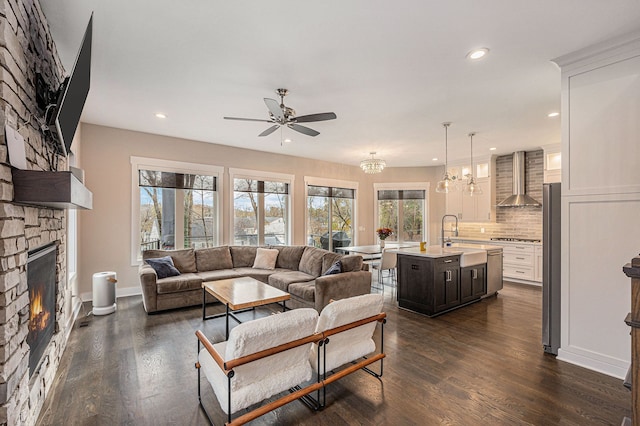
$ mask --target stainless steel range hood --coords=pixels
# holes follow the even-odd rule
[[[513,153],[513,179],[512,183],[513,187],[512,190],[513,194],[498,204],[497,207],[516,207],[537,206],[541,206],[540,203],[525,193],[525,151],[519,151]]]

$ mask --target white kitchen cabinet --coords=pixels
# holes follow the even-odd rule
[[[502,241],[491,241],[486,243],[488,244],[499,246],[503,248],[503,279],[530,284],[539,285],[541,282],[542,269],[541,265],[542,259],[541,243],[508,242]],[[539,249],[539,260],[537,254]]]
[[[460,222],[495,222],[495,203],[494,199],[495,189],[495,181],[492,176],[492,172],[495,167],[495,158],[493,156],[480,161],[475,165],[476,175],[476,181],[480,186],[483,192],[482,194],[471,197],[464,194],[464,187],[468,179],[463,175],[468,174],[470,167],[464,164],[455,164],[448,168],[450,176],[455,177],[457,183],[457,191],[448,193],[447,196],[446,213],[451,214],[456,216]]]

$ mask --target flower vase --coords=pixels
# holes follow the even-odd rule
[[[380,249],[384,249],[385,245],[385,240],[383,239],[381,239],[379,245],[380,245]]]

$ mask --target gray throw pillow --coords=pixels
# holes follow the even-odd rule
[[[339,260],[333,264],[322,274],[323,276],[337,274],[342,273],[342,262]]]
[[[174,276],[180,275],[180,272],[176,269],[170,256],[165,256],[167,257],[145,259],[145,262],[151,266],[155,271],[157,275],[158,279]]]

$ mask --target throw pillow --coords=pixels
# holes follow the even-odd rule
[[[323,274],[324,276],[329,275],[342,273],[342,263],[339,259],[329,267]]]
[[[257,248],[255,260],[252,268],[259,269],[266,269],[271,270],[275,269],[276,262],[279,251],[280,250],[274,249]]]
[[[175,267],[172,258],[169,256],[165,256],[167,257],[145,259],[145,262],[151,266],[155,271],[157,275],[158,279],[174,276],[180,275],[180,272]]]

